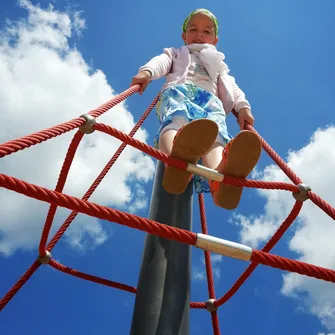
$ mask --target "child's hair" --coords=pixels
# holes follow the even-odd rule
[[[185,34],[187,27],[187,26],[192,17],[197,14],[200,13],[204,14],[210,17],[212,20],[214,24],[215,30],[215,35],[218,36],[218,21],[214,14],[208,10],[207,9],[199,8],[201,9],[197,9],[191,12],[187,18],[185,20],[182,26],[182,30]]]

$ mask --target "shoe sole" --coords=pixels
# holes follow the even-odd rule
[[[200,158],[210,150],[217,137],[218,131],[218,127],[216,123],[210,120],[204,119],[200,119],[191,122],[184,127],[177,135],[175,138],[171,155],[173,157],[193,164],[197,163]],[[174,194],[181,194],[186,190],[192,174],[186,171],[168,165],[165,170],[162,184],[164,189],[169,193]]]
[[[260,140],[255,134],[250,131],[241,131],[234,139],[229,150],[227,159],[222,173],[225,175],[240,178],[246,178],[253,169],[259,160],[262,148]],[[236,208],[240,201],[243,189],[242,187],[233,186],[220,183],[219,188],[216,194],[214,201],[218,206],[231,210]]]

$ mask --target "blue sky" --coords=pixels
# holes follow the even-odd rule
[[[1,47],[0,64],[11,64],[11,74],[18,70],[8,81],[0,80],[0,94],[7,99],[0,107],[9,112],[0,114],[0,142],[63,122],[80,114],[57,114],[57,108],[86,111],[106,101],[111,86],[115,95],[127,89],[138,68],[166,47],[182,45],[180,28],[184,19],[192,9],[207,6],[219,19],[219,50],[224,52],[232,74],[249,99],[256,120],[255,127],[280,156],[287,160],[298,175],[309,181],[314,190],[334,206],[335,199],[330,186],[335,177],[332,173],[335,160],[332,148],[335,139],[333,126],[335,106],[333,74],[335,70],[333,38],[335,5],[333,1],[254,1],[240,0],[223,2],[211,1],[171,1],[166,5],[152,0],[123,2],[99,1],[33,0],[29,2],[3,1],[0,5],[0,30],[8,37],[8,19],[17,27],[18,20],[36,33],[36,39],[23,46],[21,58],[17,63],[3,62],[9,50],[17,55],[14,42],[6,50]],[[46,266],[39,269],[0,314],[1,333],[11,335],[26,332],[35,334],[93,334],[127,334],[130,328],[134,295],[68,276]],[[292,276],[284,277],[282,271],[259,266],[239,292],[218,311],[222,334],[295,334],[314,335],[335,333],[334,286]],[[88,273],[135,286],[137,282],[145,234],[113,223],[97,221],[91,230],[83,224],[90,225],[91,218],[80,216],[72,225],[79,225],[52,252],[54,258],[63,264]],[[260,248],[293,207],[293,197],[270,191],[245,190],[239,208],[231,213],[214,206],[209,195],[205,197],[210,235],[241,242]],[[39,216],[29,207],[10,207],[11,213],[4,204],[12,196],[10,192],[2,192],[0,210],[13,226],[0,223],[0,297],[4,296],[36,258],[38,241],[37,231],[42,231],[47,206],[43,207]],[[332,235],[333,223],[314,206],[307,205],[298,221],[273,250],[275,254],[334,268],[335,247],[326,238]],[[111,171],[109,180],[97,197],[98,202],[147,217],[152,185],[153,164],[141,157],[141,165],[130,166],[128,188],[123,184],[125,199],[109,198],[110,189],[118,187]],[[58,159],[52,168],[56,175],[48,176],[44,164],[32,165],[30,153],[20,152],[5,160],[0,171],[27,180],[53,188],[66,145],[60,142],[53,153]],[[32,61],[34,66],[27,68],[29,52],[44,32],[37,29],[49,20],[42,17],[46,10],[69,15],[73,23],[71,37],[65,28],[57,31],[61,47],[51,48],[52,41],[40,46],[46,53],[40,64]],[[111,125],[129,130],[131,122],[125,108],[137,121],[164,83],[160,80],[150,84],[143,96],[136,95],[128,99],[120,114],[109,112]],[[215,264],[216,272],[215,284],[217,297],[221,297],[234,284],[248,263],[221,257]],[[201,250],[192,248],[192,301],[207,301],[207,283],[201,279],[204,269]],[[54,53],[66,55],[74,50],[78,52],[88,70],[75,62],[70,72],[42,72],[42,63],[49,63]],[[78,189],[69,187],[69,193],[81,191],[81,180],[89,184],[103,167],[82,152],[75,172],[84,176],[72,175]],[[191,335],[212,333],[211,317],[206,310],[191,310]],[[266,180],[283,179],[279,171],[271,166],[271,160],[263,153],[255,176]],[[145,123],[141,138],[151,145],[158,125],[154,112]],[[99,133],[91,143],[97,158],[108,152],[109,158],[118,143],[107,145],[108,138],[99,148]],[[197,198],[194,198],[193,231],[200,232]],[[234,135],[238,130],[235,118],[231,114],[228,119],[229,132]],[[74,82],[68,95],[59,88],[62,80]],[[24,126],[20,120],[30,114],[27,110],[35,112],[33,121]],[[33,20],[32,11],[39,2],[41,9],[37,22]],[[45,106],[42,94],[28,95],[29,87],[35,87],[45,94]],[[12,109],[14,99],[23,102],[18,109]],[[124,158],[123,164],[137,156],[133,152]],[[75,68],[85,73],[75,81]],[[15,164],[21,154],[26,163]],[[134,199],[128,194],[129,190],[137,192]],[[65,217],[66,211],[61,211],[60,217]],[[97,169],[91,172],[90,163]],[[145,166],[148,172],[139,172]],[[57,23],[52,22],[51,31]],[[51,2],[53,9],[47,9]]]

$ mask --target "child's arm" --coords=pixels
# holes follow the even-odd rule
[[[235,79],[233,76],[229,75],[229,77],[231,81],[233,89],[234,99],[235,102],[233,107],[236,111],[238,114],[238,122],[240,126],[240,129],[243,130],[246,122],[252,126],[254,126],[254,118],[251,112],[251,107],[248,101],[245,96],[244,92],[239,88],[235,81]]]
[[[137,75],[132,78],[131,86],[138,84],[141,86],[139,93],[142,94],[151,80],[159,79],[164,76],[168,74],[171,68],[172,64],[172,59],[174,55],[174,50],[165,48],[162,54],[153,58],[146,64],[141,67],[140,68]]]
[[[248,101],[245,96],[244,92],[239,88],[235,81],[235,79],[233,76],[229,75],[228,76],[231,82],[233,88],[234,100],[235,102],[233,107],[236,111],[237,113],[243,108],[247,108],[251,110],[251,107]]]
[[[143,71],[149,71],[151,74],[151,79],[154,80],[159,79],[167,75],[169,72],[171,68],[172,64],[172,60],[174,56],[174,53],[173,48],[166,48],[162,54],[153,58],[139,69],[139,73]]]

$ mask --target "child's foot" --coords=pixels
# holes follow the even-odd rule
[[[190,163],[196,163],[205,153],[209,151],[216,139],[218,132],[218,127],[216,123],[207,119],[200,119],[191,122],[182,127],[175,136],[172,149],[171,156]],[[186,171],[171,166],[167,166],[164,173],[163,182],[163,188],[168,192],[174,194],[180,194],[185,191],[192,176],[192,174]]]
[[[245,130],[240,132],[234,139],[229,142],[223,152],[222,164],[219,168],[219,172],[225,175],[240,178],[246,178],[258,162],[262,149],[260,140],[253,132]],[[215,204],[226,209],[235,209],[239,204],[242,193],[242,187],[238,187],[214,181],[210,181],[211,192]]]

